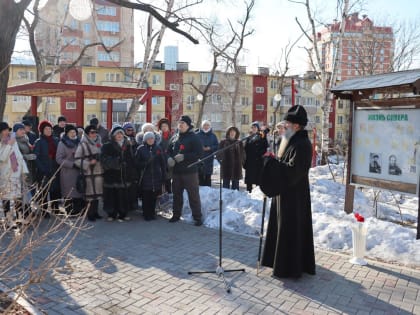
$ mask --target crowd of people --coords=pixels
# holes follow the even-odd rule
[[[298,105],[290,108],[284,120],[276,125],[274,132],[256,122],[251,123],[249,135],[241,139],[239,129],[233,126],[227,129],[223,139],[219,142],[212,130],[210,121],[204,119],[199,130],[195,129],[189,116],[182,115],[173,134],[169,119],[163,118],[155,124],[145,122],[137,134],[133,123],[127,122],[121,126],[116,125],[108,132],[95,117],[83,131],[68,123],[64,116],[59,117],[57,125],[53,125],[45,119],[38,124],[38,136],[33,132],[29,120],[14,124],[12,128],[5,122],[0,122],[0,213],[10,213],[12,209],[21,209],[17,216],[25,217],[26,205],[36,192],[45,192],[39,196],[41,212],[47,216],[56,211],[62,204],[67,214],[77,215],[85,211],[88,221],[100,220],[99,201],[103,199],[103,209],[107,215],[106,221],[130,221],[129,212],[138,209],[141,199],[143,218],[147,221],[156,219],[157,198],[164,192],[173,193],[173,214],[168,222],[173,223],[180,220],[184,202],[182,193],[186,190],[195,225],[202,226],[203,220],[199,186],[211,186],[214,158],[220,162],[220,172],[223,188],[239,190],[239,181],[244,177],[247,191],[251,192],[256,184],[272,200],[266,240],[261,265],[272,267],[274,277],[300,277],[303,272],[314,274],[315,268],[309,183],[308,174],[312,157],[312,149],[305,127],[308,121],[305,109]],[[28,198],[25,188],[31,194]]]

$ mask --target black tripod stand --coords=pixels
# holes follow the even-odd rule
[[[224,274],[227,272],[235,272],[240,271],[245,272],[245,268],[235,269],[231,269],[225,270],[222,265],[222,211],[223,207],[222,190],[222,176],[220,171],[219,178],[219,263],[217,268],[213,271],[189,271],[188,273],[189,275],[193,274],[214,273],[221,277],[225,286],[226,292],[229,293],[231,292],[231,285],[226,279]],[[240,143],[236,141],[235,142],[223,148],[216,151],[212,154],[189,165],[188,167],[201,163],[209,158],[215,156],[219,153],[224,151]],[[248,137],[246,137],[240,141],[245,141]]]

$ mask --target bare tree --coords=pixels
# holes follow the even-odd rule
[[[395,50],[391,67],[391,71],[396,71],[407,70],[413,66],[415,61],[420,59],[420,26],[418,20],[412,21],[405,21],[401,22],[394,27],[395,43]]]

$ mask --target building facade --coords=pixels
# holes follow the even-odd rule
[[[40,10],[40,21],[37,27],[35,36],[37,46],[47,65],[59,65],[70,64],[79,57],[83,49],[89,45],[93,46],[87,48],[77,65],[86,66],[125,67],[132,67],[134,63],[134,32],[133,13],[132,9],[123,8],[103,0],[93,0],[92,15],[88,19],[81,21],[74,19],[69,11],[69,0],[64,0],[47,1],[45,6]],[[103,45],[93,45],[94,43],[102,43]]]

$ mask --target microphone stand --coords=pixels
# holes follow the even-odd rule
[[[222,176],[220,170],[219,177],[219,259],[218,266],[216,270],[206,271],[189,271],[188,274],[190,275],[195,274],[214,273],[221,277],[222,279],[227,293],[231,293],[231,283],[226,282],[225,273],[228,272],[235,272],[240,271],[245,272],[245,268],[235,269],[229,269],[227,270],[223,268],[222,261],[222,211],[223,207],[222,190]],[[249,136],[244,138],[216,151],[213,153],[188,165],[189,168],[200,163],[212,157],[216,157],[217,154],[229,149],[234,146],[239,144],[239,141],[244,141],[251,137]]]

